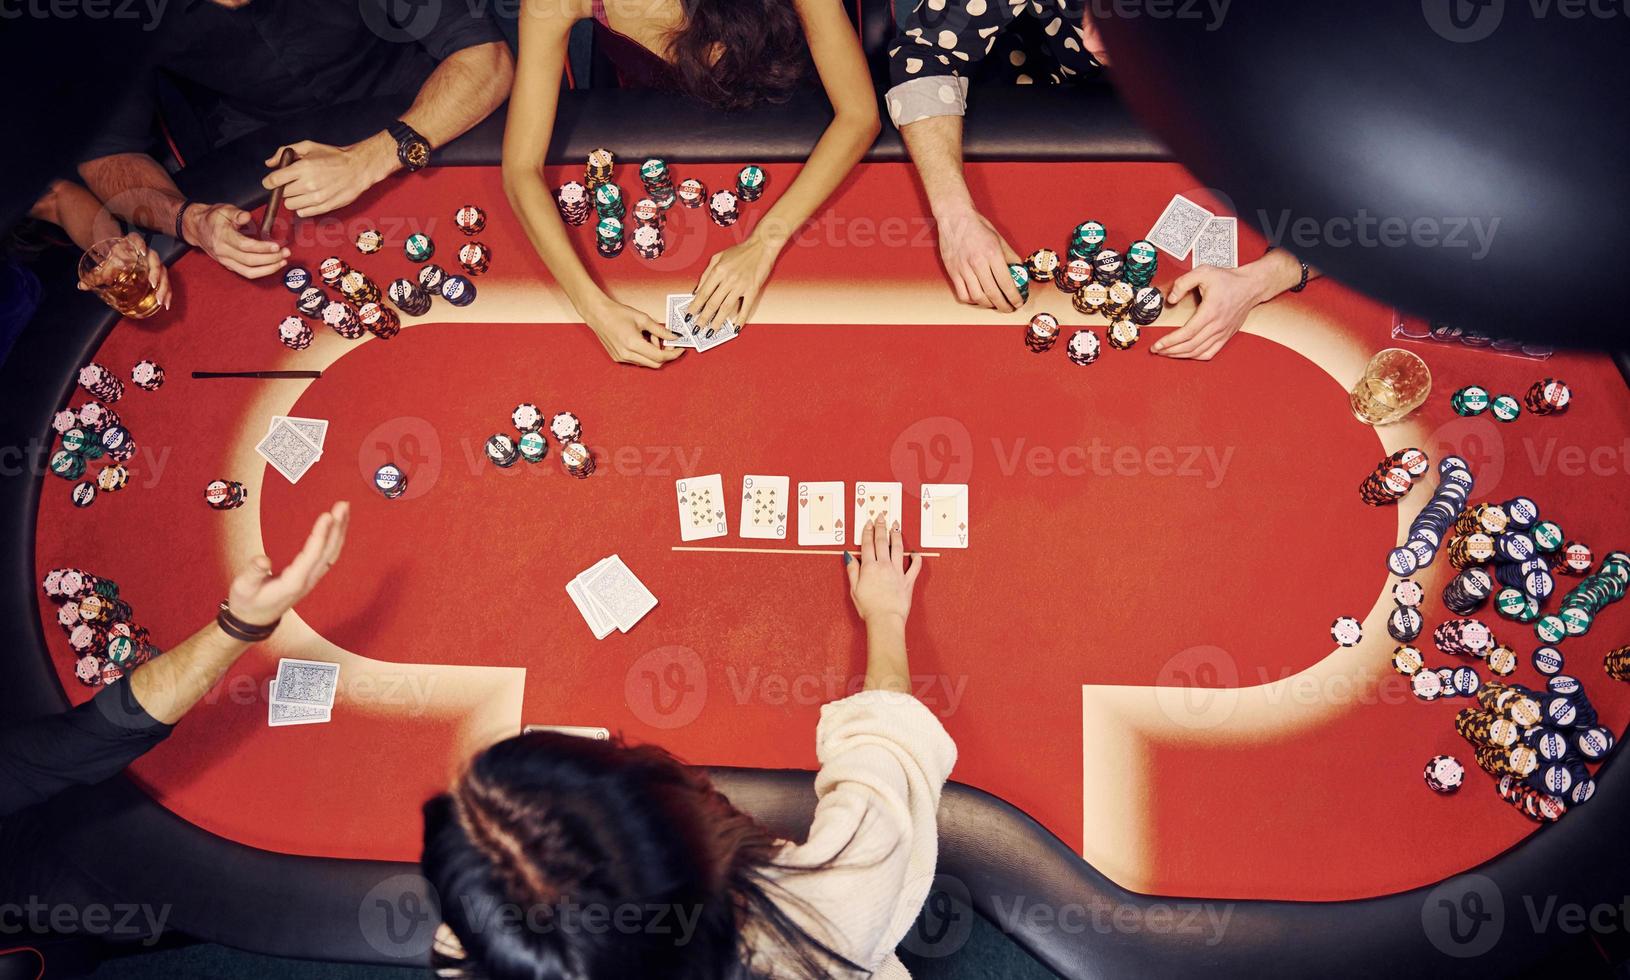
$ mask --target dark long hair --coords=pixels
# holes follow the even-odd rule
[[[733,807],[701,774],[686,767],[660,748],[540,732],[507,739],[480,754],[450,792],[426,803],[423,871],[440,898],[442,917],[464,948],[454,956],[439,956],[434,964],[442,975],[505,980],[668,978],[675,980],[734,980],[756,976],[744,964],[748,953],[744,930],[751,920],[781,952],[776,972],[818,979],[861,969],[794,922],[771,897],[778,887],[766,874],[782,845],[767,829]]]
[[[785,101],[812,68],[808,46],[793,0],[683,0],[684,23],[669,36],[670,54],[680,88],[717,108],[732,110]]]

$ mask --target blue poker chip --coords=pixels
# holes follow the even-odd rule
[[[1563,796],[1570,791],[1574,783],[1573,771],[1565,764],[1558,763],[1546,766],[1536,771],[1534,781],[1530,784],[1553,795]]]
[[[1568,797],[1570,805],[1579,805],[1589,800],[1594,794],[1596,787],[1594,779],[1590,778],[1585,778],[1574,783],[1569,792]]]
[[[1453,687],[1456,693],[1462,696],[1473,696],[1481,689],[1481,682],[1474,668],[1463,666],[1454,669],[1452,673]]]
[[[1574,740],[1580,754],[1586,759],[1593,761],[1603,759],[1614,743],[1612,734],[1603,728],[1597,727],[1586,729],[1577,733]]]
[[[1462,458],[1457,455],[1450,454],[1442,457],[1439,462],[1438,467],[1440,475],[1447,473],[1451,470],[1458,469],[1464,470],[1469,469],[1469,464]]]
[[[1545,715],[1549,724],[1559,727],[1573,727],[1578,715],[1578,708],[1572,697],[1565,695],[1555,695],[1546,700],[1544,706]]]
[[[311,276],[308,270],[297,266],[287,268],[284,274],[283,281],[286,288],[291,292],[299,293],[311,285]]]
[[[1547,762],[1555,762],[1564,760],[1569,752],[1569,746],[1567,738],[1560,732],[1553,729],[1543,729],[1537,729],[1530,740],[1533,747],[1541,759]]]
[[[1546,684],[1546,689],[1552,694],[1575,694],[1582,690],[1582,685],[1575,676],[1559,674],[1550,678]]]
[[[1404,547],[1398,547],[1389,552],[1387,559],[1387,566],[1390,572],[1399,576],[1408,576],[1418,569],[1419,564],[1413,552]]]
[[[1537,672],[1548,677],[1556,675],[1564,668],[1564,658],[1560,650],[1553,646],[1543,645],[1536,648],[1532,656],[1532,665]]]

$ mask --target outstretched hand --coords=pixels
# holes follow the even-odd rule
[[[235,577],[230,588],[228,602],[230,612],[242,622],[257,626],[273,624],[314,589],[339,557],[343,547],[349,520],[349,504],[343,501],[335,504],[331,510],[319,516],[301,550],[281,572],[274,574],[272,561],[265,554],[256,557]]]

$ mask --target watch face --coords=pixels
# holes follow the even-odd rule
[[[411,140],[401,146],[401,157],[406,166],[416,169],[424,167],[429,162],[429,145],[420,140]]]

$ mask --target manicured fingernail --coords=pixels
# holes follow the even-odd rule
[[[850,555],[847,551],[843,551],[843,561],[846,566],[851,563],[852,560]]]

